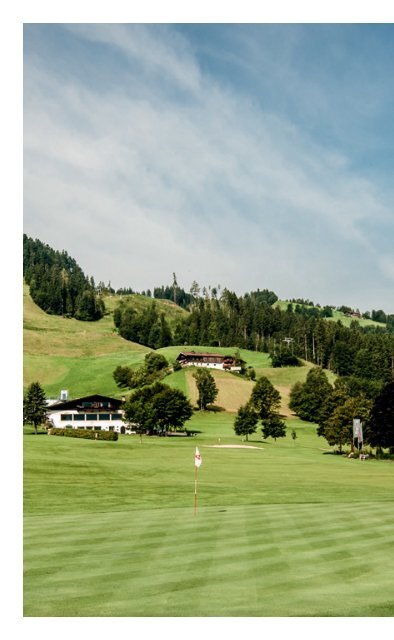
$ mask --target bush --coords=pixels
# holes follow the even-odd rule
[[[295,356],[291,354],[287,353],[283,353],[281,354],[271,354],[272,366],[276,368],[284,366],[287,367],[293,366],[294,367],[302,366],[301,361]]]
[[[118,433],[114,431],[101,431],[78,429],[52,428],[48,430],[48,435],[52,435],[59,436],[79,438],[96,440],[117,441],[118,439]]]

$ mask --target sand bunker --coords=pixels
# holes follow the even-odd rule
[[[252,449],[263,449],[262,447],[258,447],[250,445],[230,445],[232,444],[225,445],[221,445],[217,444],[219,445],[203,445],[203,446],[211,448],[233,448]]]

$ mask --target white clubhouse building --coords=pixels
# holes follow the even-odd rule
[[[60,400],[50,404],[48,407],[48,421],[50,425],[56,428],[65,428],[82,429],[100,431],[114,431],[118,433],[127,434],[133,433],[131,427],[124,422],[123,417],[122,400],[97,394],[80,398]]]

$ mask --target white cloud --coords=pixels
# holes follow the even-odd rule
[[[267,114],[245,97],[223,87],[201,72],[185,40],[167,28],[132,27],[131,33],[125,26],[110,25],[103,27],[77,25],[69,28],[80,37],[109,45],[140,64],[124,67],[131,84],[105,93],[76,79],[68,81],[45,68],[45,62],[25,61],[25,232],[71,254],[91,276],[118,285],[141,289],[168,282],[174,270],[187,288],[193,279],[206,284],[219,283],[242,292],[259,286],[272,288],[282,295],[312,297],[321,302],[346,303],[362,306],[374,289],[368,280],[375,249],[359,224],[366,220],[387,219],[389,214],[372,183],[353,175],[344,156],[323,149],[282,118]],[[154,81],[146,91],[147,77],[158,72],[194,94],[186,100],[171,91],[155,93]],[[363,250],[369,275],[363,283],[356,280],[360,266],[351,256]],[[379,262],[380,269],[387,274],[389,262]],[[326,300],[325,295],[338,295],[337,300]]]
[[[154,30],[146,25],[125,25],[121,24],[89,25],[79,24],[67,26],[73,33],[92,42],[100,43],[119,50],[126,58],[136,60],[144,67],[146,71],[162,74],[168,79],[175,81],[181,87],[194,92],[198,92],[200,81],[200,73],[186,40],[164,25],[155,25]]]

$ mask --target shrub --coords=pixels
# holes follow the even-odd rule
[[[48,430],[48,434],[50,435],[79,438],[99,440],[114,441],[118,441],[118,433],[114,431],[101,431],[77,429],[52,428]]]
[[[272,366],[276,368],[284,366],[285,367],[297,367],[302,365],[301,361],[295,356],[291,354],[287,353],[283,353],[279,354],[271,354]]]

